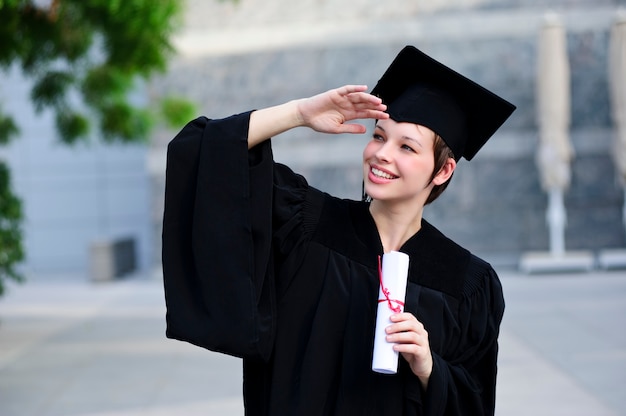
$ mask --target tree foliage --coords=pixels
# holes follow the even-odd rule
[[[183,2],[179,0],[0,0],[0,70],[6,70],[17,64],[24,75],[32,81],[31,100],[36,111],[54,111],[58,136],[63,143],[71,144],[91,137],[95,129],[105,141],[120,141],[127,142],[147,139],[157,117],[173,126],[190,117],[194,107],[183,99],[169,98],[155,108],[138,105],[133,96],[138,80],[145,79],[165,70],[168,60],[174,52],[170,39],[177,28],[181,26]],[[0,261],[0,294],[3,279],[20,277],[13,266],[23,258],[20,229],[21,210],[19,201],[11,191],[8,168],[0,160]],[[19,135],[19,127],[0,107],[0,144],[6,144]]]
[[[9,170],[5,164],[0,163],[0,296],[4,291],[3,281],[7,279],[22,280],[21,276],[16,269],[16,264],[23,259],[24,254],[21,242],[22,237],[20,225],[22,217],[21,202],[11,191],[10,186]]]

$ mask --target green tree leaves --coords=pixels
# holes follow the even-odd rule
[[[157,121],[174,128],[179,127],[192,117],[194,109],[192,104],[181,99],[170,98],[152,107],[139,105],[132,98],[140,81],[165,70],[174,50],[169,40],[177,28],[181,27],[184,0],[0,0],[0,71],[18,65],[24,75],[32,80],[31,100],[36,111],[54,111],[58,136],[63,143],[72,144],[92,137],[95,129],[103,140],[127,142],[146,140]],[[19,226],[21,219],[21,204],[11,191],[8,168],[0,159],[0,294],[4,278],[19,278],[14,265],[23,258]],[[9,143],[10,139],[18,134],[18,127],[10,116],[0,108],[0,145]]]
[[[9,169],[4,163],[0,162],[0,295],[4,294],[4,288],[3,281],[10,279],[21,281],[22,277],[16,269],[16,265],[24,258],[24,254],[22,246],[22,239],[21,224],[22,216],[21,201],[11,192],[10,185],[10,178]]]
[[[129,97],[136,87],[138,80],[147,78],[166,69],[167,62],[174,52],[170,39],[176,28],[181,27],[183,2],[179,0],[127,0],[123,1],[105,0],[51,0],[47,3],[22,0],[3,0],[0,5],[0,68],[6,68],[17,63],[35,83],[30,96],[37,111],[50,109],[56,113],[57,129],[61,140],[70,144],[89,137],[94,120],[105,141],[131,141],[146,139],[160,108],[138,108]]]

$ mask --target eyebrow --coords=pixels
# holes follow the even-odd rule
[[[420,147],[423,147],[422,143],[420,142],[416,139],[415,138],[403,135],[404,136],[401,136],[402,139],[410,141],[414,143]],[[376,124],[375,128],[377,128],[381,130],[385,133],[386,133],[386,130],[378,124]]]

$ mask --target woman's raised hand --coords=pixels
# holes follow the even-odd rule
[[[363,133],[367,130],[364,125],[346,123],[358,119],[385,119],[389,117],[385,111],[386,107],[379,98],[365,92],[367,87],[363,85],[347,85],[312,97],[298,100],[293,100],[283,104],[258,110],[251,113],[248,135],[248,147],[251,148],[271,137],[296,127],[305,126],[324,133]]]
[[[386,108],[381,99],[366,92],[368,86],[362,85],[346,85],[314,96],[297,101],[298,115],[303,125],[324,133],[362,133],[366,132],[366,127],[360,124],[351,124],[346,122],[358,119],[385,119],[389,117],[385,112]]]

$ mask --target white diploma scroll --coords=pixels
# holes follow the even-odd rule
[[[387,342],[385,329],[391,324],[390,317],[394,314],[403,311],[406,292],[407,281],[409,262],[409,256],[403,252],[392,251],[383,255],[382,262],[382,272],[380,276],[380,282],[374,344],[372,366],[373,371],[386,374],[393,374],[397,373],[398,363],[398,352],[393,350],[393,343]]]

